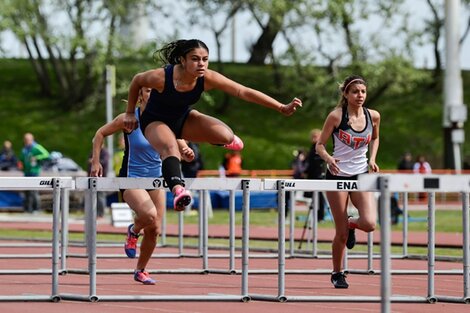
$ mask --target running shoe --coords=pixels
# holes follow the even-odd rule
[[[346,276],[343,272],[339,272],[337,273],[332,273],[331,277],[331,281],[335,288],[346,289],[350,286],[349,285],[346,281]]]
[[[186,190],[182,187],[178,187],[175,192],[174,195],[174,209],[177,211],[181,211],[185,210],[185,207],[189,205],[191,202],[191,194]]]
[[[155,285],[156,281],[149,276],[149,275],[150,274],[143,269],[141,270],[136,270],[134,273],[134,280],[138,282],[140,282],[145,285]]]
[[[134,224],[130,224],[128,227],[126,240],[124,248],[126,255],[130,258],[135,258],[136,256],[137,242],[138,242],[139,234],[135,234],[132,230]]]
[[[238,151],[243,149],[244,145],[243,141],[238,137],[238,136],[234,135],[234,139],[233,140],[230,144],[224,145],[224,148],[231,150]]]

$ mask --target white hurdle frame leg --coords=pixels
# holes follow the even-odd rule
[[[199,204],[198,225],[198,254],[201,258],[203,255],[203,236],[204,206],[204,195],[203,190],[199,190]]]
[[[379,207],[381,211],[380,217],[381,233],[380,231],[381,239],[381,309],[381,313],[389,313],[391,306],[391,242],[390,197],[390,190],[388,184],[388,177],[378,177],[378,183],[381,194]]]
[[[242,284],[241,289],[242,301],[246,302],[250,300],[251,298],[249,294],[248,285],[249,258],[249,240],[250,234],[249,230],[250,222],[250,180],[242,180],[243,201],[242,224]]]
[[[436,302],[435,291],[435,192],[429,192],[428,195],[428,300],[432,303]]]
[[[408,214],[408,207],[409,193],[407,192],[403,192],[403,205],[402,220],[403,226],[402,224],[403,242],[403,251],[402,253],[404,258],[408,257],[408,221],[409,223]]]
[[[236,274],[235,259],[235,251],[236,253],[235,244],[235,225],[236,227],[235,221],[236,217],[235,216],[235,191],[230,189],[229,194],[229,270],[230,274]]]
[[[166,196],[163,198],[165,199],[164,201],[162,217],[162,221],[160,238],[160,242],[162,247],[165,247],[167,244],[166,240],[167,238],[167,209]]]
[[[296,210],[295,201],[295,197],[296,191],[290,191],[289,206],[290,207],[289,218],[290,223],[289,226],[289,253],[290,257],[293,257],[295,252],[294,250],[295,248],[295,240],[294,236],[295,224]],[[285,206],[284,208],[284,217],[285,215]]]
[[[285,226],[285,197],[286,193],[285,188],[285,181],[281,180],[277,182],[278,194],[278,293],[277,297],[280,302],[286,302],[285,289]],[[291,190],[291,195],[290,200],[292,200],[293,196]]]
[[[311,212],[312,216],[312,256],[317,258],[318,254],[318,221],[319,201],[319,197],[321,196],[317,190],[312,193],[313,209]]]
[[[305,248],[308,252],[310,248],[309,247],[312,242],[312,249],[311,251],[313,255],[314,245],[314,228],[313,215],[313,211],[309,208],[307,212],[306,221],[305,228],[306,226],[305,233]]]
[[[61,264],[60,271],[65,274],[67,270],[67,265],[66,265],[68,250],[68,238],[69,230],[68,226],[69,214],[69,189],[66,188],[62,190],[61,197],[61,247],[60,260]]]
[[[367,272],[370,274],[374,274],[373,259],[373,244],[374,246],[373,239],[373,232],[368,232],[367,235],[367,261],[368,259],[367,266]]]
[[[184,250],[184,223],[183,212],[185,211],[181,211],[177,213],[178,219],[178,253],[180,257],[183,256]]]
[[[52,242],[52,300],[55,302],[59,301],[60,299],[58,288],[59,282],[59,234],[60,212],[60,208],[61,186],[60,179],[54,178],[52,179],[53,189],[53,209]]]
[[[97,246],[96,241],[97,227],[96,223],[97,213],[97,184],[96,178],[90,178],[90,190],[91,188],[90,197],[90,205],[86,212],[88,224],[88,230],[89,232],[87,236],[88,257],[89,263],[88,262],[89,282],[90,285],[89,290],[89,299],[91,302],[95,302],[99,300],[96,289],[97,271],[97,251],[96,253]]]
[[[204,273],[208,273],[209,268],[208,243],[208,217],[209,217],[206,203],[205,190],[201,190],[201,196],[200,200],[201,206],[202,228],[202,270]]]

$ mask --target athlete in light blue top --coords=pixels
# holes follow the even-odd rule
[[[135,213],[134,223],[128,226],[126,241],[124,248],[128,258],[135,258],[138,239],[142,230],[144,235],[141,243],[139,256],[134,273],[134,280],[149,285],[155,284],[155,280],[151,278],[145,269],[153,253],[160,230],[162,217],[166,202],[165,191],[161,189],[150,190],[136,189],[121,190],[124,200]],[[142,134],[139,127],[130,132],[124,131],[125,139],[125,151],[119,177],[133,177],[152,178],[161,177],[161,160],[159,154],[155,151]],[[113,120],[99,128],[93,139],[93,149],[91,171],[91,176],[102,177],[103,169],[99,161],[99,154],[105,137],[117,132],[125,130],[124,125],[124,112]],[[135,115],[138,121],[140,117],[140,113],[144,108],[150,93],[151,89],[143,87],[139,92],[139,106],[136,110]],[[181,155],[184,159],[189,161],[194,158],[194,154],[184,140],[178,140]]]

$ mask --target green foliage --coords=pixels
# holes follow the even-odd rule
[[[103,78],[103,70],[106,64],[112,64],[115,57],[121,57],[127,54],[130,49],[134,50],[134,42],[128,38],[122,39],[119,29],[130,26],[130,22],[141,17],[140,9],[154,10],[160,7],[151,0],[105,1],[94,1],[92,6],[86,1],[7,0],[0,2],[0,29],[8,29],[25,48],[34,71],[32,72],[41,88],[40,93],[45,97],[49,97],[51,101],[55,101],[56,106],[70,110],[74,107],[82,105],[102,90],[95,87],[100,84]],[[98,35],[94,29],[103,29]]]
[[[242,64],[224,64],[227,76],[246,85],[264,91],[287,104],[295,95],[303,99],[305,106],[292,117],[285,117],[276,112],[257,105],[231,98],[227,111],[223,114],[217,113],[217,104],[222,102],[224,94],[217,92],[208,92],[209,98],[205,97],[195,106],[199,111],[215,116],[228,124],[245,141],[244,164],[245,169],[287,169],[294,149],[301,147],[309,148],[309,133],[312,128],[321,128],[327,113],[337,102],[337,82],[325,75],[325,69],[310,67],[305,69],[304,77],[296,79],[296,69],[292,67],[281,68],[286,75],[280,89],[273,82],[273,68],[269,66],[250,66]],[[103,94],[91,98],[83,108],[68,112],[56,109],[49,99],[40,97],[37,85],[29,63],[25,60],[0,59],[0,82],[2,89],[0,96],[0,128],[1,140],[10,139],[17,153],[21,150],[23,134],[28,131],[33,133],[38,141],[50,151],[59,151],[77,161],[84,168],[91,148],[91,140],[97,128],[105,123],[105,103]],[[382,169],[394,169],[399,158],[404,151],[409,150],[415,155],[422,154],[426,155],[434,168],[442,168],[443,144],[442,117],[443,98],[440,90],[428,89],[427,78],[429,73],[407,67],[405,72],[399,76],[392,75],[391,68],[406,66],[400,62],[363,67],[369,83],[369,97],[382,81],[392,81],[390,87],[371,104],[381,113],[382,120],[378,162]],[[114,101],[114,116],[123,111],[125,106],[121,100],[127,98],[127,87],[135,73],[154,67],[150,61],[124,59],[117,63],[117,94]],[[217,169],[226,150],[202,143],[201,148],[207,169]],[[469,87],[470,81],[470,72],[463,71],[464,103],[470,103]],[[470,145],[464,145],[463,150],[465,156],[470,156]],[[468,121],[465,125],[465,133],[470,134]],[[346,68],[340,75],[346,75]]]

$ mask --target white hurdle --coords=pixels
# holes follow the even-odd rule
[[[111,270],[97,270],[96,239],[96,195],[98,191],[110,191],[122,189],[145,189],[166,188],[162,178],[80,178],[76,180],[76,189],[86,190],[88,196],[85,204],[86,236],[88,259],[88,268],[86,272],[89,276],[89,291],[88,295],[72,294],[59,294],[62,299],[89,301],[170,301],[178,300],[193,301],[249,301],[248,285],[249,221],[250,199],[250,190],[261,190],[262,184],[260,179],[247,180],[243,179],[198,178],[185,180],[186,188],[190,190],[243,190],[242,261],[241,278],[241,290],[240,295],[163,295],[145,296],[119,295],[98,295],[96,288],[96,274],[101,273],[111,273]],[[202,225],[202,272],[208,272],[208,230],[207,213],[204,205],[201,205]]]
[[[457,302],[470,304],[470,209],[469,204],[470,182],[470,175],[427,175],[405,174],[397,174],[393,175],[383,175],[386,184],[384,188],[388,191],[405,192],[428,192],[431,197],[428,208],[428,293],[427,297],[430,302],[438,301],[449,302]],[[463,266],[463,290],[462,297],[455,297],[444,295],[436,295],[434,282],[436,272],[434,267],[435,263],[435,191],[444,192],[453,192],[462,194],[462,222],[463,256],[462,260]],[[366,188],[373,188],[373,180],[379,175],[364,175],[359,178],[360,186]],[[382,277],[390,275],[382,273]],[[387,241],[387,245],[390,246],[390,241]],[[388,283],[390,284],[390,278]]]
[[[61,198],[61,191],[67,189],[73,189],[75,186],[75,181],[70,177],[51,178],[49,177],[8,177],[4,178],[0,178],[0,190],[52,190],[53,194],[52,210],[53,214],[52,229],[52,240],[51,271],[38,269],[36,270],[3,270],[0,274],[13,275],[26,274],[30,275],[35,274],[44,274],[51,275],[51,295],[36,295],[0,296],[0,301],[49,301],[56,302],[60,301],[59,289],[59,259],[65,259],[65,254],[59,255],[59,234],[60,212]],[[38,257],[37,255],[32,257]]]
[[[440,301],[469,303],[469,271],[470,267],[469,254],[469,220],[468,193],[470,189],[470,176],[440,175],[361,175],[356,185],[346,181],[310,180],[264,180],[264,189],[272,190],[277,189],[279,193],[279,229],[278,284],[278,295],[251,295],[252,299],[275,301],[308,301],[373,302],[381,302],[382,312],[390,312],[390,302],[431,302]],[[284,213],[285,197],[285,191],[304,190],[329,191],[339,190],[372,191],[381,193],[379,204],[380,216],[381,234],[381,293],[380,297],[364,296],[285,296],[285,281],[285,223]],[[459,192],[467,194],[463,197],[463,240],[464,246],[463,269],[463,297],[437,296],[434,292],[434,249],[435,225],[434,221],[435,205],[429,205],[428,216],[429,223],[428,232],[428,291],[426,296],[391,296],[391,254],[390,199],[391,191],[406,192]]]
[[[0,178],[0,190],[53,190],[52,258],[51,271],[42,274],[51,274],[52,288],[50,295],[0,296],[0,301],[58,301],[62,299],[85,301],[246,301],[252,299],[271,301],[328,302],[332,301],[347,302],[381,302],[381,312],[390,312],[390,302],[433,302],[438,301],[449,302],[470,303],[470,209],[469,205],[470,175],[432,175],[400,174],[390,175],[370,174],[360,176],[358,181],[247,179],[229,178],[199,178],[186,180],[186,187],[191,190],[198,190],[202,193],[211,190],[228,190],[232,193],[240,189],[243,193],[243,200],[241,288],[240,294],[232,295],[221,294],[213,295],[159,295],[151,296],[111,295],[98,295],[96,288],[96,275],[102,272],[97,270],[96,237],[96,200],[98,191],[113,191],[121,189],[146,189],[165,188],[163,178],[91,178],[79,177],[75,179],[42,177]],[[338,190],[373,191],[381,193],[379,204],[381,232],[380,258],[381,264],[380,274],[381,282],[380,296],[298,296],[285,294],[285,274],[290,272],[285,267],[285,192],[297,190],[333,191]],[[428,192],[430,196],[428,211],[428,287],[426,296],[393,295],[391,287],[391,265],[390,196],[392,192]],[[278,268],[275,272],[278,276],[278,295],[250,294],[248,288],[249,246],[250,190],[278,190]],[[462,194],[463,260],[463,289],[462,296],[436,295],[434,290],[435,262],[435,213],[434,192],[457,192]],[[58,291],[59,261],[59,245],[60,205],[66,206],[66,191],[71,189],[85,190],[87,194],[85,206],[85,231],[88,260],[88,269],[83,272],[89,275],[89,294],[63,294]],[[200,252],[202,259],[202,272],[211,272],[209,268],[208,237],[208,222],[207,213],[203,202],[206,197],[202,196],[200,208],[201,223]],[[230,223],[230,268],[234,273],[234,223],[233,218]],[[62,212],[62,233],[67,232],[66,223],[67,217],[65,208]],[[66,248],[62,247],[62,262],[66,255]],[[63,246],[67,238],[62,234]],[[17,274],[10,270],[7,274]],[[294,248],[291,242],[291,254]],[[62,267],[65,271],[65,262]],[[331,272],[325,269],[324,273]]]

